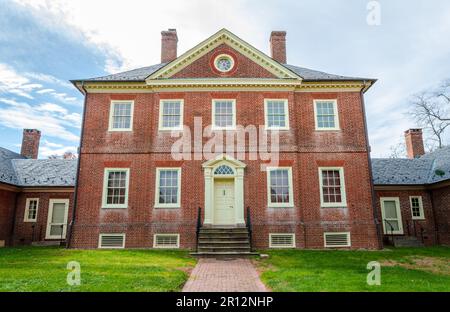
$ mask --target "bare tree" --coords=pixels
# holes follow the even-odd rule
[[[48,156],[49,159],[77,159],[77,155],[70,151],[65,151],[63,155],[59,155],[55,154]]]
[[[390,151],[389,158],[404,158],[406,155],[406,149],[405,144],[406,143],[402,142],[394,145],[390,146]]]
[[[450,95],[449,91],[450,87],[450,81],[447,81],[440,86],[436,91],[424,92],[414,95],[412,99],[412,107],[410,113],[418,125],[422,127],[431,134],[431,138],[437,145],[440,149],[444,145],[443,138],[445,131],[450,125]]]
[[[69,151],[66,151],[63,155],[63,159],[77,159],[77,155]]]

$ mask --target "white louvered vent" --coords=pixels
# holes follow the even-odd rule
[[[179,248],[179,234],[155,234],[154,237],[154,248]]]
[[[325,247],[351,247],[350,232],[327,232],[329,233],[324,233],[324,243]]]
[[[125,246],[125,234],[100,234],[99,241],[99,248],[124,248]]]
[[[294,248],[295,246],[295,234],[278,234],[273,233],[269,234],[269,247],[272,248]]]

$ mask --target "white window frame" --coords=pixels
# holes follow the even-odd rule
[[[102,199],[102,209],[124,209],[128,208],[129,187],[130,173],[130,168],[104,168],[103,190]],[[126,172],[126,182],[125,199],[125,203],[123,204],[108,204],[107,201],[107,192],[108,178],[109,172]]]
[[[27,198],[26,201],[25,207],[24,218],[23,222],[36,222],[37,220],[39,208],[39,198]],[[36,207],[36,214],[34,219],[30,219],[29,216],[30,201],[35,201],[37,202]]]
[[[329,248],[340,248],[351,247],[351,233],[349,232],[325,232],[323,233],[324,247]],[[345,245],[338,245],[340,246],[332,245],[327,245],[326,238],[327,235],[343,235],[341,234],[346,234],[347,236],[347,244]]]
[[[46,231],[45,239],[61,239],[61,237],[66,238],[67,228],[67,224],[68,214],[70,206],[70,200],[68,199],[49,199],[48,214],[47,218]],[[63,232],[62,236],[60,235],[50,235],[51,223],[52,225],[51,220],[53,216],[53,204],[56,203],[61,203],[65,204],[65,211],[63,227]]]
[[[313,100],[314,111],[315,129],[317,131],[336,131],[340,130],[339,115],[338,110],[337,99],[317,99]],[[333,102],[333,108],[335,113],[334,118],[335,123],[335,127],[329,127],[325,128],[323,127],[319,128],[318,125],[317,103],[319,103],[320,102]]]
[[[403,227],[403,223],[400,204],[400,200],[399,197],[380,197],[380,205],[382,218],[383,232],[384,235],[389,235],[391,234],[391,230],[386,228],[386,225],[384,213],[384,202],[387,201],[395,201],[396,205],[396,209],[398,217],[399,230],[397,231],[393,231],[392,234],[397,234],[402,235],[404,234]]]
[[[177,130],[181,131],[183,130],[184,122],[184,99],[162,99],[160,100],[159,111],[159,123],[158,130],[161,131],[168,131]],[[163,124],[163,107],[166,102],[179,102],[180,104],[180,125],[177,127],[164,127]]]
[[[134,100],[111,100],[110,107],[109,118],[109,122],[108,131],[113,132],[122,132],[133,131],[133,127],[134,109]],[[119,104],[121,103],[130,103],[131,105],[130,110],[131,114],[130,121],[130,128],[113,128],[113,118],[114,106],[115,104]]]
[[[283,249],[296,248],[296,237],[295,233],[269,233],[269,248]],[[276,235],[288,235],[293,237],[292,244],[292,246],[276,246],[272,245],[272,236]]]
[[[282,166],[278,167],[267,167],[266,171],[267,189],[267,204],[269,208],[290,208],[294,207],[293,186],[292,171],[292,167],[285,166]],[[289,194],[289,202],[287,203],[272,203],[271,201],[270,184],[270,172],[278,169],[287,169],[288,171]]]
[[[212,102],[212,115],[211,124],[212,122],[211,129],[214,130],[236,130],[236,99],[213,99]],[[231,126],[225,127],[216,126],[215,123],[215,102],[225,101],[232,102],[232,110],[233,114],[232,119],[233,124]]]
[[[322,208],[342,208],[347,207],[346,188],[345,184],[344,169],[343,167],[319,167],[318,170],[319,176],[320,198],[320,204]],[[327,170],[338,170],[339,172],[340,177],[341,193],[341,202],[339,203],[325,203],[324,201],[323,194],[323,190],[322,171],[326,171]]]
[[[410,202],[411,216],[413,220],[425,220],[425,218],[423,206],[423,201],[422,196],[410,196],[409,199]],[[412,200],[413,198],[417,198],[419,203],[419,208],[420,216],[417,216],[419,217],[413,215],[413,209]]]
[[[155,233],[153,236],[153,248],[162,249],[176,249],[180,248],[180,234],[176,233]],[[177,245],[175,246],[166,246],[168,247],[162,246],[157,246],[156,241],[156,236],[177,236]]]
[[[264,107],[265,125],[265,129],[268,130],[288,130],[290,129],[289,124],[289,110],[288,99],[264,99]],[[271,128],[268,124],[268,102],[269,102],[272,101],[284,102],[285,118],[285,125],[284,127],[276,126],[271,126]]]
[[[124,233],[100,233],[99,235],[98,244],[98,248],[101,249],[121,249],[125,248],[126,240],[126,234]],[[102,237],[104,236],[112,236],[123,237],[123,242],[122,246],[114,247],[102,247],[101,243],[102,241]]]
[[[155,195],[155,201],[154,208],[181,208],[181,167],[158,167],[156,168]],[[178,174],[178,183],[177,198],[178,202],[176,203],[163,204],[159,203],[159,198],[160,176],[160,171],[170,170],[174,171],[176,170]]]

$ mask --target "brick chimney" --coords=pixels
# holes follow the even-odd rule
[[[278,62],[284,64],[286,64],[287,60],[286,53],[286,31],[272,31],[270,37],[270,50],[272,59],[273,59]]]
[[[23,136],[21,148],[21,155],[32,159],[37,159],[38,155],[41,133],[39,130],[35,129],[24,129],[23,132]]]
[[[422,131],[422,129],[410,129],[406,131],[405,132],[405,136],[407,153],[407,157],[411,159],[420,157],[421,156],[425,154],[424,147]]]
[[[162,35],[161,40],[161,63],[165,63],[170,62],[175,59],[177,58],[177,45],[178,39],[176,29],[168,29],[168,31],[162,31],[161,34]]]

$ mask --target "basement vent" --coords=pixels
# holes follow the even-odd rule
[[[351,247],[350,232],[328,232],[324,233],[324,243],[325,247]]]
[[[125,246],[125,234],[100,234],[99,241],[99,248],[124,248]]]
[[[179,238],[180,238],[179,234],[155,234],[154,237],[154,248],[179,248]]]
[[[295,246],[295,234],[278,234],[273,233],[269,234],[269,247],[272,248],[294,248]]]

